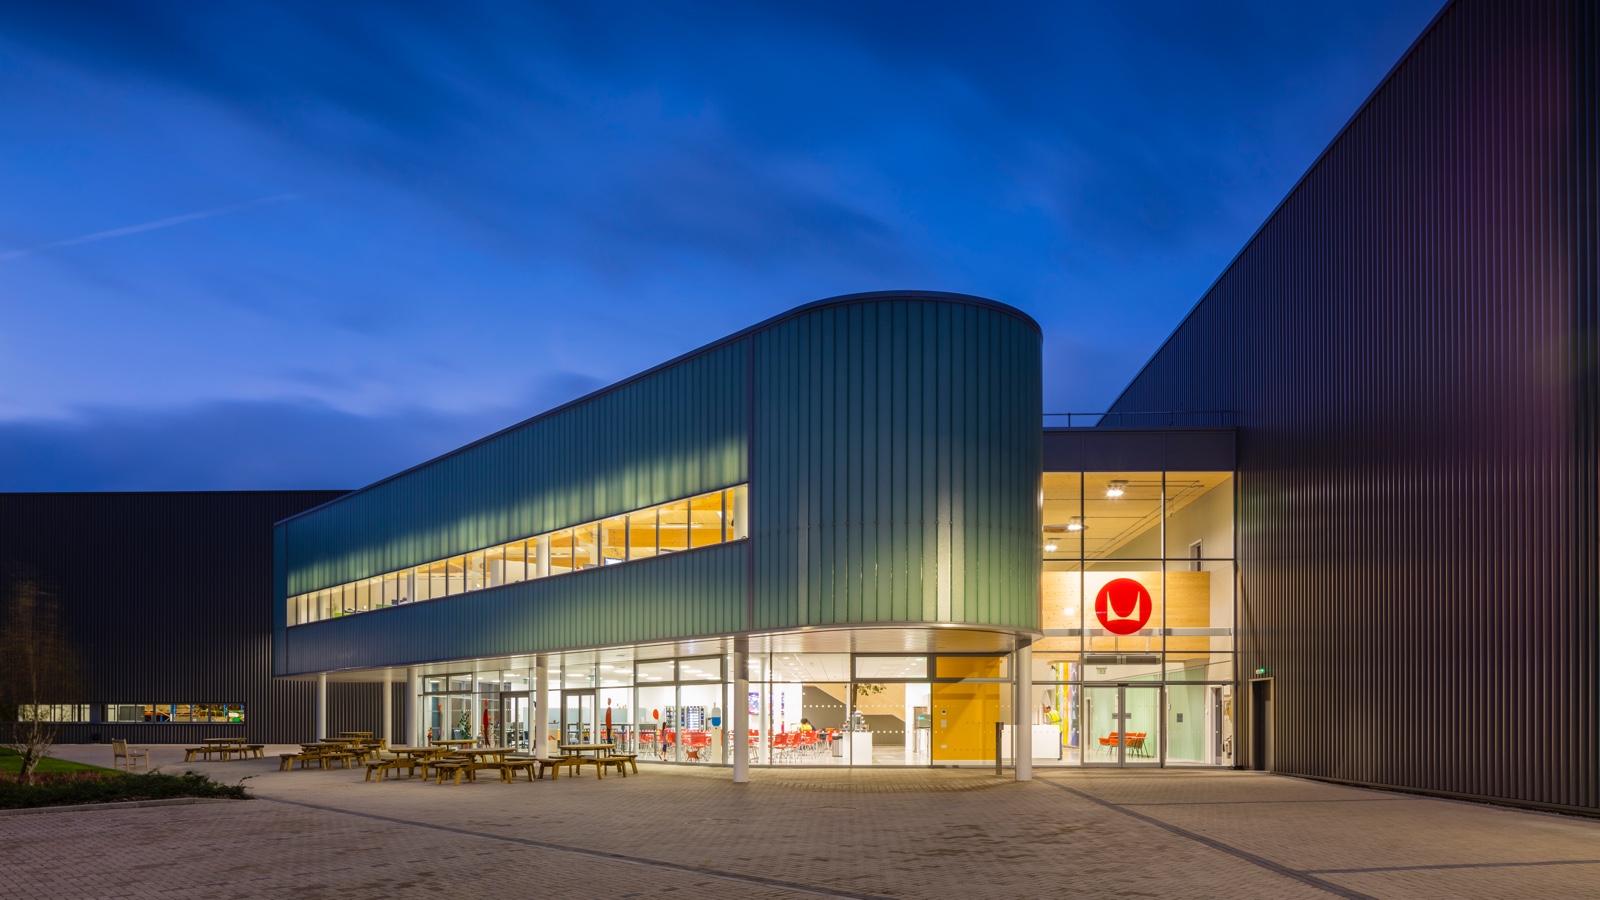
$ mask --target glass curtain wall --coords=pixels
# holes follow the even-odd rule
[[[1231,472],[1046,472],[1043,481],[1044,513],[1041,623],[1047,636],[1034,645],[1030,718],[1036,765],[1227,765],[1232,763],[1234,616],[1234,492]]]

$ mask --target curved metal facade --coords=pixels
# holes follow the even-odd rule
[[[1459,0],[1446,8],[1117,402],[1115,410],[1235,410],[1239,427],[1241,671],[1270,670],[1272,721],[1272,766],[1282,772],[1531,804],[1590,809],[1600,806],[1600,742],[1597,738],[1597,566],[1596,251],[1596,25],[1594,4],[1561,0],[1524,3]]]
[[[1038,629],[1041,374],[1039,330],[1029,319],[995,307],[911,299],[825,307],[755,334],[755,437],[752,512],[757,585],[753,624],[756,629],[891,622],[980,624]]]
[[[1010,307],[963,295],[899,292],[853,295],[805,306],[278,525],[275,672],[292,674],[808,626],[932,622],[1037,629],[1040,444],[1040,333],[1035,322]],[[750,540],[288,628],[285,597],[739,483],[750,484]]]

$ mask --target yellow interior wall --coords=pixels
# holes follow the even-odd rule
[[[993,759],[995,750],[994,739],[995,724],[1000,718],[1000,684],[944,684],[936,683],[931,686],[932,717],[932,760],[978,760]]]

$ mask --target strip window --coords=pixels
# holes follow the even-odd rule
[[[747,485],[739,485],[509,542],[336,586],[291,596],[287,601],[288,624],[292,626],[591,569],[745,539],[748,535]]]

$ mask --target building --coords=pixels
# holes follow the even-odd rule
[[[1245,737],[1255,766],[1306,776],[1561,809],[1600,810],[1596,604],[1600,579],[1597,383],[1597,113],[1600,17],[1594,3],[1458,1],[1448,4],[1113,406],[1113,410],[1229,410],[1238,429],[1241,690],[1249,692]]]
[[[297,740],[358,724],[406,742],[472,735],[544,751],[605,735],[654,760],[746,770],[751,766],[992,765],[997,752],[1023,778],[1035,765],[1244,766],[1317,778],[1584,813],[1600,812],[1597,595],[1600,591],[1596,243],[1598,12],[1578,0],[1450,2],[1107,413],[1084,428],[1041,419],[1040,330],[1020,311],[976,297],[917,292],[853,295],[804,306],[357,492],[322,497],[249,495],[283,513],[271,532],[271,588],[250,587],[252,665],[268,741]],[[108,681],[62,704],[76,735],[171,726],[182,705],[236,702],[195,686],[149,682],[149,699]],[[193,526],[166,495],[81,501],[98,534]],[[0,546],[0,555],[65,558],[88,533],[79,526]],[[154,551],[220,585],[243,569],[172,540]],[[17,510],[66,509],[73,499],[6,495],[0,505],[8,529]],[[124,674],[179,644],[176,625],[121,662]],[[241,527],[265,558],[268,527],[255,511]]]
[[[266,492],[58,493],[0,493],[0,589],[25,581],[37,585],[76,652],[80,682],[43,699],[53,702],[49,717],[63,722],[59,740],[68,743],[126,739],[141,743],[194,743],[202,738],[241,733],[254,742],[291,740],[309,727],[313,691],[309,685],[271,679],[271,530],[276,521],[341,495],[336,491],[278,491]],[[375,688],[350,684],[334,691],[331,702],[338,717],[376,706]],[[10,624],[10,608],[0,626]]]

